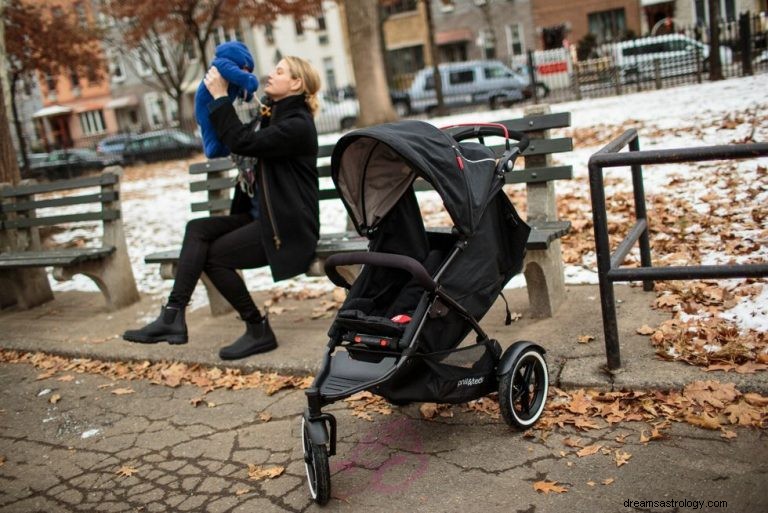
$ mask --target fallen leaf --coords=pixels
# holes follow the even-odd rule
[[[549,481],[538,481],[533,484],[534,490],[542,493],[547,494],[551,492],[558,493],[566,493],[568,490],[564,487],[558,486],[556,481],[551,482]]]
[[[563,440],[563,444],[569,447],[584,447],[581,443],[581,439],[579,438],[575,439],[568,437]]]
[[[737,433],[733,431],[723,428],[720,436],[723,438],[727,439],[731,439],[737,437]]]
[[[627,463],[632,456],[630,453],[620,450],[616,450],[614,454],[617,467],[619,467]]]
[[[744,400],[748,403],[752,405],[757,407],[761,407],[768,406],[768,397],[761,395],[757,393],[746,393],[744,396]]]
[[[121,466],[116,472],[116,474],[123,477],[130,477],[138,472],[138,470],[134,467],[126,465]]]
[[[612,484],[615,480],[614,478],[608,478],[602,481],[603,486],[604,485],[608,485]]]
[[[116,386],[116,383],[107,383],[105,384],[100,385],[96,388],[100,389],[109,388]]]
[[[272,415],[268,412],[263,412],[259,415],[259,419],[263,422],[268,422],[272,419]]]
[[[57,371],[53,369],[46,372],[39,374],[36,378],[36,380],[42,380],[47,379],[55,375]]]
[[[436,417],[438,413],[438,405],[435,403],[422,403],[419,408],[419,410],[423,418],[430,420]]]
[[[739,402],[741,403],[728,405],[724,410],[731,424],[735,424],[747,426],[749,425],[760,426],[761,419],[761,415],[759,411],[745,402]]]
[[[653,334],[656,330],[647,325],[644,325],[639,328],[635,329],[637,333],[643,335],[649,335]]]
[[[251,491],[250,488],[240,488],[236,490],[235,493],[236,496],[240,496],[248,493]]]
[[[61,400],[61,395],[59,394],[54,394],[50,397],[49,401],[51,404],[55,404]]]
[[[589,480],[586,484],[591,487],[594,487],[597,483],[593,481]]]
[[[0,456],[0,467],[4,466],[5,462],[6,462],[6,458],[4,456]]]
[[[117,395],[125,395],[134,393],[134,390],[129,388],[119,388],[112,391],[111,392],[112,394]]]
[[[603,446],[600,444],[592,444],[594,445],[587,446],[582,449],[576,453],[578,457],[583,457],[596,454]]]
[[[252,464],[248,464],[248,476],[250,480],[272,479],[277,477],[281,475],[285,471],[285,467],[279,466],[263,467]]]
[[[65,382],[70,382],[74,380],[76,378],[72,375],[65,375],[58,378],[57,379],[58,381]]]
[[[586,344],[596,339],[595,338],[595,337],[591,335],[582,335],[577,338],[579,344]]]
[[[701,427],[706,429],[715,430],[721,429],[720,423],[717,418],[711,416],[706,413],[702,413],[701,415],[691,414],[687,414],[685,417],[685,421],[690,424]]]

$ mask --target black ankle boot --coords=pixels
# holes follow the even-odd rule
[[[185,310],[183,307],[163,306],[159,317],[154,321],[141,329],[135,330],[127,330],[123,335],[123,339],[134,342],[145,343],[154,343],[165,341],[171,344],[185,344],[188,340],[188,333],[185,318]]]
[[[222,348],[219,352],[219,357],[225,360],[240,359],[255,354],[269,351],[277,347],[277,341],[266,317],[256,322],[246,322],[246,332],[233,343],[230,345]]]

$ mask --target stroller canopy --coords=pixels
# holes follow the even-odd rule
[[[473,235],[488,203],[503,183],[503,178],[494,175],[495,157],[492,150],[476,144],[460,146],[451,136],[428,123],[413,119],[356,130],[345,135],[336,144],[332,157],[332,177],[343,201],[359,233],[364,236],[366,229],[374,229],[418,177],[425,179],[439,194],[457,230],[465,237]]]

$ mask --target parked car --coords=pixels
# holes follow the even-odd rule
[[[617,43],[613,46],[613,55],[615,64],[619,70],[623,81],[630,82],[655,79],[656,60],[658,62],[660,77],[664,78],[694,73],[698,71],[697,63],[701,63],[702,69],[708,68],[710,46],[680,34],[667,34],[659,36],[655,36],[624,41]],[[721,61],[725,66],[733,62],[732,50],[726,46],[720,46],[720,53]]]
[[[129,134],[117,134],[108,136],[100,140],[96,148],[97,153],[104,155],[110,155],[117,156],[121,158],[126,144],[130,141],[133,135]]]
[[[351,129],[356,125],[359,112],[359,105],[357,99],[353,98],[344,98],[340,99],[339,96],[329,96],[321,93],[319,96],[320,104],[320,109],[315,118],[315,124],[319,133],[332,132]]]
[[[202,141],[180,130],[168,129],[149,132],[132,137],[125,145],[122,157],[123,163],[127,165],[188,157],[202,151]]]
[[[116,159],[112,157],[102,157],[92,150],[83,148],[72,148],[55,150],[47,154],[35,154],[36,158],[30,160],[30,169],[22,174],[22,178],[35,178],[62,179],[75,177],[89,171],[96,171],[116,163]]]
[[[448,107],[487,103],[491,109],[525,99],[524,90],[529,81],[499,61],[485,60],[481,61],[451,62],[439,65],[444,103]],[[429,112],[437,108],[433,67],[428,67],[418,71],[408,91],[409,112]]]

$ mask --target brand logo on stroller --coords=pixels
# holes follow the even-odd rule
[[[482,384],[486,378],[481,376],[482,377],[470,378],[465,378],[458,381],[457,386],[457,387],[466,386],[472,386]]]

